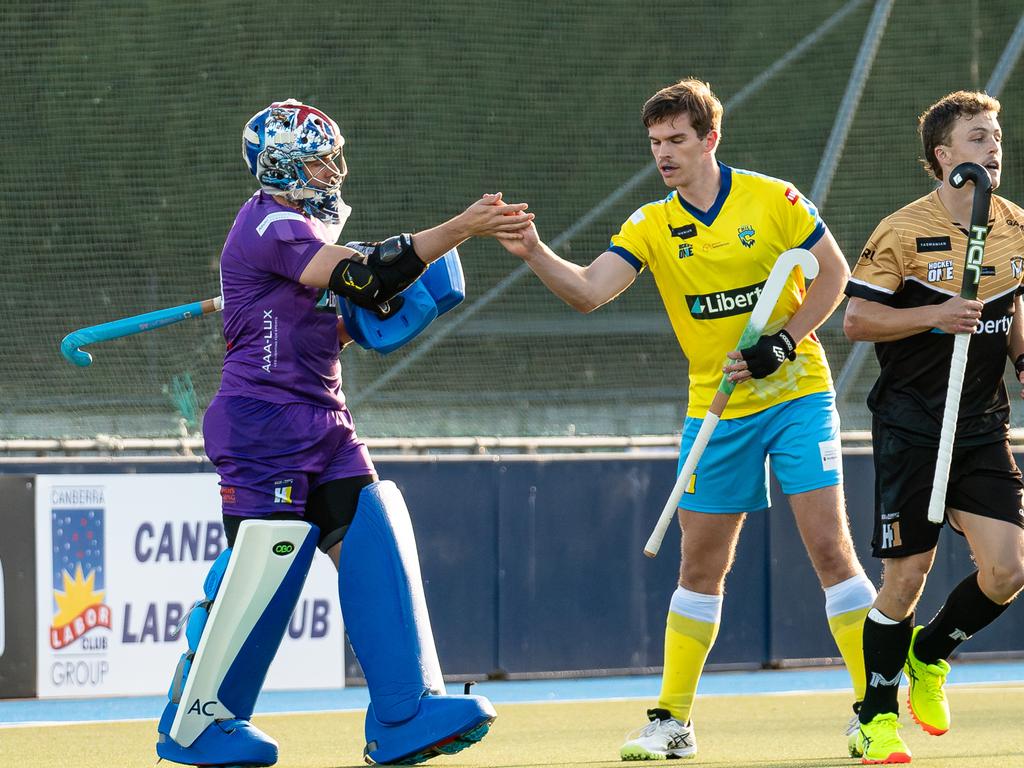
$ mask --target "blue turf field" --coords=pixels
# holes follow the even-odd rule
[[[474,687],[473,692],[489,697],[496,704],[530,702],[636,698],[656,698],[660,684],[659,676],[484,682]],[[166,699],[160,696],[47,700],[0,700],[0,725],[15,724],[155,719],[159,717]],[[701,679],[699,696],[842,690],[850,688],[844,668],[825,669],[706,673]],[[255,707],[258,714],[317,711],[363,710],[369,701],[364,686],[336,690],[318,691],[264,692]],[[950,685],[1024,683],[1024,662],[954,663],[949,680]],[[463,684],[453,683],[448,686],[450,694],[461,691]]]

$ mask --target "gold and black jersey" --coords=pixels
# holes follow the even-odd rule
[[[967,248],[967,233],[954,222],[934,191],[883,219],[871,236],[859,258],[845,291],[850,296],[877,302],[896,308],[911,308],[941,303],[960,293]],[[1005,437],[1009,419],[1008,399],[1003,377],[1007,360],[1008,336],[1024,268],[1024,209],[1007,200],[993,195],[978,297],[984,304],[981,322],[970,344],[956,438],[960,446],[998,441]],[[867,400],[874,417],[918,445],[938,445],[953,348],[953,336],[935,329],[899,340],[875,344],[881,372]]]

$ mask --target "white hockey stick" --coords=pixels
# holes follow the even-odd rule
[[[946,507],[945,500],[969,347],[972,333],[960,333],[955,338],[935,470],[927,515],[930,522],[940,525],[943,521]],[[986,240],[989,229],[989,212],[991,197],[991,181],[986,169],[976,163],[962,163],[953,169],[949,177],[950,184],[955,188],[961,188],[969,180],[975,185],[967,252],[960,296],[966,299],[975,299],[977,295]]]
[[[698,462],[724,411],[735,386],[724,374],[721,382],[662,512],[644,548],[644,554],[651,558],[656,556],[669,525],[674,518],[683,492],[689,483]],[[814,278],[818,272],[818,263],[810,251],[798,248],[785,251],[778,257],[758,298],[750,317],[737,345],[738,350],[753,345],[760,337],[769,320],[793,269],[800,265],[805,277]]]

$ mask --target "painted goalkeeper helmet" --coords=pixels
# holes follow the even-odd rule
[[[287,199],[299,203],[308,214],[329,224],[343,224],[350,210],[341,199],[340,190],[346,171],[342,150],[344,139],[336,122],[323,112],[293,99],[274,103],[256,114],[246,122],[243,132],[243,158],[247,167],[260,183],[263,189],[274,194],[283,194]]]

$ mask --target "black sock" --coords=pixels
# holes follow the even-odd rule
[[[975,571],[954,588],[937,614],[917,635],[914,645],[914,653],[918,660],[927,663],[933,663],[940,659],[947,659],[961,643],[995,620],[1009,606],[995,603],[981,591]]]
[[[896,624],[885,624],[877,621],[872,617],[881,613],[873,608],[864,623],[863,644],[867,682],[866,693],[859,712],[860,723],[869,723],[876,715],[884,713],[898,713],[898,689],[910,642],[913,626],[913,614]]]

